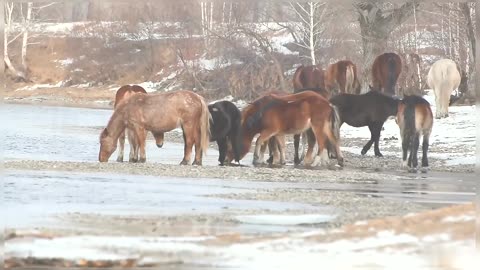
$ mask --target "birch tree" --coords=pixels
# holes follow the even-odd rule
[[[13,14],[15,6],[13,2],[6,1],[4,5],[5,13],[5,19],[4,42],[4,62],[9,71],[16,77],[14,78],[25,80],[25,74],[22,72],[16,69],[10,59],[8,47],[9,45],[22,35],[22,33],[17,34],[11,38],[10,35],[12,31],[13,21]]]

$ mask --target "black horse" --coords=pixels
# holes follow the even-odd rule
[[[389,96],[378,91],[370,91],[362,95],[346,94],[340,94],[331,98],[330,102],[338,107],[341,123],[346,123],[351,126],[358,127],[368,126],[371,133],[371,138],[363,148],[360,154],[365,155],[374,143],[375,156],[379,157],[383,156],[379,149],[379,144],[380,134],[385,121],[390,117],[396,116],[398,109],[399,99],[395,97]]]
[[[210,141],[216,141],[219,149],[219,161],[221,165],[224,165],[229,141],[231,145],[234,155],[234,160],[238,163],[240,159],[241,141],[241,112],[232,102],[226,101],[220,101],[213,104],[208,105],[209,111],[212,117],[210,128]]]

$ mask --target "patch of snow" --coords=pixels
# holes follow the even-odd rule
[[[472,212],[472,215],[468,215],[452,216],[444,217],[446,218],[442,219],[442,222],[451,223],[468,222],[477,220],[476,219],[476,218]]]
[[[66,58],[68,59],[59,60],[55,60],[53,61],[62,65],[62,66],[66,66],[71,65],[74,61],[74,59],[72,58]]]
[[[276,225],[292,225],[311,224],[315,224],[329,222],[335,219],[337,217],[332,215],[326,215],[310,214],[308,215],[249,215],[235,216],[235,219],[240,222],[250,224]]]
[[[158,90],[159,90],[161,82],[156,82],[148,81],[138,84],[138,85],[142,87],[149,93],[154,92]]]
[[[42,89],[52,88],[56,88],[61,87],[64,83],[65,82],[61,81],[55,84],[37,84],[31,85],[16,89],[15,91],[33,90]]]

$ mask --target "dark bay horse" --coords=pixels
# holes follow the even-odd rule
[[[346,123],[351,126],[358,127],[368,126],[371,133],[371,138],[365,145],[361,151],[361,155],[365,155],[373,143],[375,143],[374,148],[375,156],[379,157],[383,156],[379,149],[379,144],[380,134],[384,123],[388,118],[396,115],[399,100],[395,98],[376,91],[370,91],[362,95],[342,94],[335,96],[330,99],[330,102],[338,108],[341,122],[341,124]]]
[[[124,85],[119,88],[116,93],[114,104],[114,110],[121,104],[123,103],[135,94],[139,93],[143,93],[146,94],[146,90],[142,87],[138,85]],[[125,141],[125,132],[122,132],[118,140],[118,142],[120,146],[117,159],[118,162],[123,162],[124,151]],[[135,151],[135,150],[131,144],[130,145],[130,150],[131,156]]]
[[[311,66],[306,66],[300,65],[296,70],[293,77],[293,81],[294,93],[298,92],[298,90],[303,89],[318,89],[318,91],[325,91],[325,86],[324,71],[319,65]]]
[[[325,72],[325,87],[328,92],[337,94],[341,93],[360,94],[361,86],[358,80],[357,71],[356,67],[354,63],[348,60],[342,60],[328,66]]]
[[[133,142],[140,150],[140,155],[139,162],[146,162],[146,157],[145,152],[146,132],[150,131],[155,135],[160,134],[160,138],[156,138],[158,144],[162,144],[163,134],[178,127],[182,128],[185,145],[184,150],[184,158],[180,164],[185,165],[189,163],[193,146],[195,144],[195,158],[194,165],[201,165],[202,161],[202,155],[206,152],[209,143],[210,123],[210,114],[207,106],[203,98],[194,92],[185,90],[156,94],[137,94],[132,96],[124,103],[118,106],[111,117],[106,128],[102,132],[100,136],[100,141],[99,162],[106,162],[115,150],[117,145],[117,140],[121,133],[127,128],[133,136]],[[131,161],[136,162],[136,156]]]
[[[235,104],[229,101],[220,101],[209,105],[208,108],[212,118],[212,122],[210,125],[210,141],[216,141],[219,149],[219,161],[221,165],[224,165],[227,152],[228,141],[232,147],[234,160],[238,163],[240,161],[241,139],[241,113]]]
[[[318,145],[318,150],[316,157],[320,156],[321,162],[325,161],[325,144],[327,140],[331,142],[339,155],[337,155],[338,165],[343,166],[343,157],[341,154],[339,146],[339,118],[336,108],[329,103],[324,97],[312,91],[306,91],[296,94],[280,96],[272,94],[261,97],[245,108],[242,113],[242,125],[243,145],[241,158],[248,152],[253,138],[256,134],[260,134],[256,142],[253,162],[256,164],[263,163],[263,152],[260,151],[261,146],[273,136],[289,134],[299,134],[311,128]],[[308,148],[305,160],[305,165],[315,165],[315,160],[312,156],[315,141],[309,141]],[[283,146],[279,148],[283,155],[285,150]]]
[[[412,172],[416,171],[418,164],[417,154],[419,146],[420,136],[423,136],[422,148],[423,152],[422,157],[422,171],[426,171],[428,164],[428,159],[427,155],[429,144],[429,136],[430,136],[433,124],[433,114],[429,102],[423,98],[418,96],[405,96],[403,100],[401,100],[398,106],[398,112],[396,118],[397,124],[399,125],[402,142],[402,166],[408,166]],[[407,155],[409,151],[408,162],[407,164]]]
[[[376,57],[372,65],[372,88],[377,91],[380,91],[392,96],[396,95],[395,88],[396,83],[399,76],[402,70],[402,62],[400,56],[394,53],[385,53]]]

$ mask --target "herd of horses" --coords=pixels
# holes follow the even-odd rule
[[[402,164],[413,171],[417,170],[418,162],[417,153],[422,136],[422,171],[428,167],[427,151],[434,118],[429,102],[419,96],[405,96],[401,98],[395,96],[395,85],[401,70],[401,59],[394,53],[386,53],[376,57],[372,67],[372,84],[368,92],[362,94],[356,67],[351,61],[343,60],[329,66],[324,70],[318,66],[299,66],[293,77],[294,92],[269,91],[240,110],[236,105],[228,101],[221,101],[207,105],[203,97],[191,91],[186,90],[149,94],[139,85],[124,85],[116,93],[113,114],[100,136],[99,162],[106,162],[120,144],[117,161],[122,162],[126,131],[130,146],[129,162],[146,162],[145,147],[147,132],[151,132],[159,148],[163,146],[164,133],[179,127],[183,130],[184,156],[180,164],[185,165],[190,163],[193,145],[195,149],[194,165],[201,165],[209,143],[215,141],[218,145],[220,166],[233,161],[239,163],[251,149],[253,139],[257,136],[253,153],[253,164],[265,164],[264,155],[268,147],[270,157],[267,162],[274,164],[285,164],[285,135],[294,135],[294,163],[309,166],[328,163],[328,158],[336,158],[338,166],[344,167],[344,160],[340,147],[340,127],[344,123],[354,127],[369,127],[371,137],[360,152],[364,156],[374,143],[374,156],[382,157],[379,147],[380,134],[386,119],[393,117],[398,125],[402,144]],[[433,64],[428,74],[427,83],[434,91],[436,103],[436,118],[447,117],[450,94],[460,84],[460,76],[455,62],[444,58]],[[306,149],[299,150],[301,137]]]

